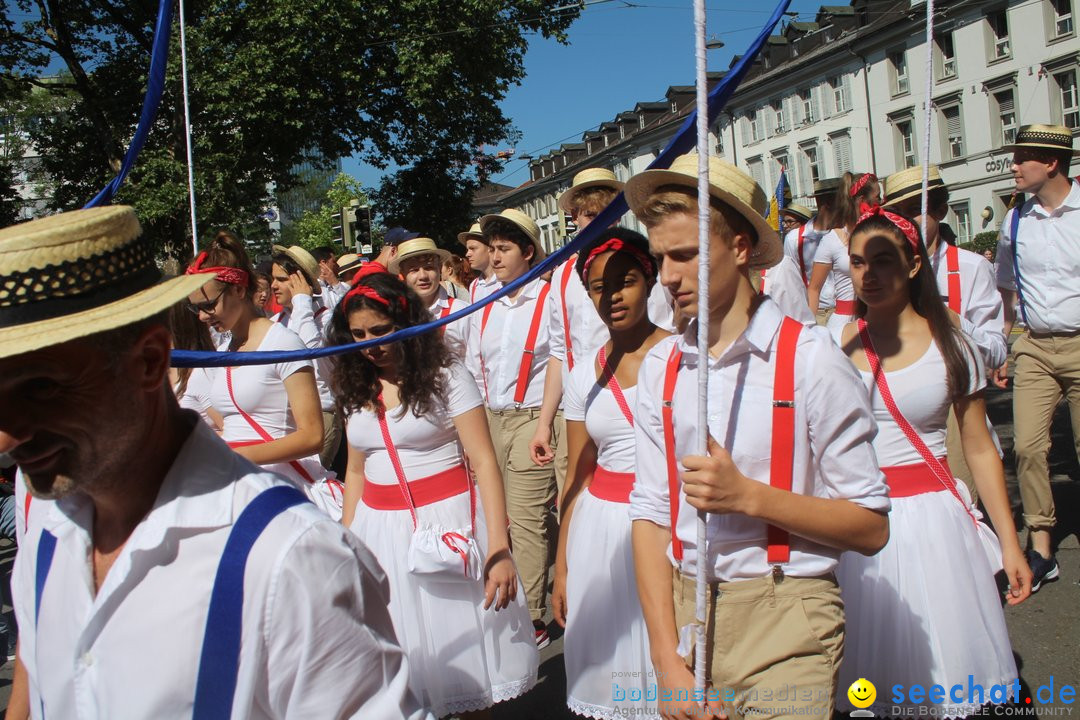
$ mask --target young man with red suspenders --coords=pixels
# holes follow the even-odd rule
[[[784,252],[796,262],[804,279],[803,284],[805,288],[809,286],[817,247],[821,239],[831,228],[833,198],[840,183],[839,178],[814,181],[814,194],[817,210],[812,217],[807,217],[799,227],[786,231],[784,237]],[[819,307],[810,309],[816,316],[819,323],[824,325],[831,313],[834,303],[833,283],[830,276],[822,288],[819,298]]]
[[[498,288],[498,281],[491,266],[490,249],[485,243],[483,234],[479,222],[472,224],[469,230],[458,234],[458,240],[466,249],[466,259],[471,269],[480,275],[469,284],[468,290],[470,304],[487,297]]]
[[[635,565],[657,681],[660,707],[674,717],[700,717],[701,706],[683,693],[693,686],[691,632],[684,631],[695,612],[696,510],[708,511],[708,704],[711,712],[766,717],[831,714],[844,633],[843,605],[833,572],[843,550],[875,554],[887,541],[889,498],[870,443],[875,431],[868,399],[852,366],[821,327],[807,327],[784,315],[770,299],[755,294],[749,273],[776,264],[784,251],[779,236],[762,217],[767,197],[750,177],[720,159],[710,158],[711,223],[710,232],[708,415],[709,457],[697,456],[697,325],[692,322],[684,335],[657,343],[641,366],[636,410],[637,480],[630,498]],[[661,262],[660,277],[687,316],[698,317],[697,155],[677,157],[669,170],[647,171],[629,180],[625,191],[631,209],[649,230],[650,249]]]
[[[506,488],[506,502],[513,551],[525,591],[539,646],[546,646],[550,640],[542,619],[545,613],[549,549],[553,537],[549,509],[557,495],[553,468],[533,464],[528,447],[539,419],[550,343],[544,304],[553,287],[539,277],[469,316],[467,361],[480,368],[480,389],[484,396],[494,448]],[[525,275],[529,268],[545,256],[537,224],[522,212],[508,208],[497,215],[484,215],[480,220],[486,243],[491,249],[492,267],[502,287]]]
[[[390,262],[388,268],[391,274],[399,275],[417,293],[435,319],[443,318],[467,306],[469,302],[451,297],[440,281],[441,267],[450,255],[447,251],[437,247],[433,239],[421,237],[405,241],[398,246],[398,252]],[[446,345],[459,359],[464,360],[466,345],[466,333],[469,326],[467,318],[443,326],[441,330]]]

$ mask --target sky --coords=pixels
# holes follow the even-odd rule
[[[525,60],[526,75],[521,84],[512,88],[500,105],[522,135],[515,154],[537,156],[562,143],[580,142],[581,134],[613,119],[618,112],[632,109],[637,102],[661,101],[669,85],[694,85],[693,5],[689,0],[610,0],[588,5],[568,31],[568,45],[533,34]],[[769,17],[774,6],[772,0],[707,0],[707,35],[725,43],[724,48],[709,51],[709,71],[727,70],[733,55],[742,53]],[[528,180],[528,161],[515,159],[491,180],[515,187]],[[343,162],[344,170],[360,179],[366,187],[377,186],[382,172],[349,158]],[[792,0],[790,11],[800,13],[798,20],[812,21],[821,4],[841,4],[842,0]],[[509,148],[485,148],[489,152]]]

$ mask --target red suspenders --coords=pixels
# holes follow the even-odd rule
[[[961,281],[959,269],[958,251],[957,247],[947,244],[946,250],[948,301],[948,305],[951,310],[959,315],[961,312]]]
[[[470,297],[470,303],[475,303],[476,297],[475,299],[476,291],[477,287],[479,283],[479,278],[475,278],[470,285],[469,291]]]
[[[806,266],[803,252],[804,244],[804,240],[805,224],[799,226],[797,252],[801,275],[805,286],[809,287],[809,280],[806,275]]]
[[[560,292],[561,308],[565,341],[565,353],[568,366],[568,370],[573,370],[574,364],[572,344],[572,337],[568,310],[566,300],[566,291],[570,276],[573,271],[573,265],[576,261],[577,255],[573,254],[566,262],[564,268],[564,272],[560,282]]]
[[[794,399],[795,350],[803,325],[792,318],[785,317],[779,329],[775,359],[772,421],[773,419],[770,485],[790,492],[792,487],[795,406]],[[676,343],[669,356],[664,376],[662,418],[666,455],[668,466],[669,502],[671,510],[672,553],[676,561],[681,563],[683,556],[683,546],[676,533],[680,495],[673,423],[672,401],[682,354]],[[768,531],[767,562],[777,565],[790,560],[790,543],[787,531],[770,525]]]
[[[541,320],[543,316],[546,299],[550,290],[550,283],[544,283],[541,289],[535,305],[530,326],[521,358],[515,391],[514,400],[516,406],[520,406],[524,399],[528,385],[528,378],[531,368]],[[480,336],[481,340],[494,303],[490,303],[484,307],[481,322]],[[481,347],[480,357],[482,374],[484,378],[485,388],[485,401],[488,401],[488,391],[486,373],[483,360],[483,352]]]

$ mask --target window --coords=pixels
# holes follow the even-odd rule
[[[991,58],[995,60],[1011,57],[1011,49],[1009,37],[1007,14],[1006,9],[1002,9],[988,13],[987,18],[991,36],[992,46]]]
[[[806,158],[809,169],[809,180],[810,184],[819,181],[823,176],[821,169],[818,150],[816,146],[806,146],[801,148]]]
[[[829,82],[832,93],[834,107],[837,114],[850,110],[852,106],[850,84],[849,77],[845,75],[833,77]]]
[[[994,93],[992,97],[993,101],[996,106],[996,114],[998,133],[1001,145],[1008,145],[1015,141],[1017,129],[1017,121],[1015,105],[1015,89],[1008,88]]]
[[[639,129],[644,130],[645,128],[645,119],[644,114],[642,114],[638,116],[639,125]]]
[[[1078,102],[1076,72],[1074,68],[1066,71],[1054,74],[1053,78],[1058,90],[1058,100],[1060,108],[1061,123],[1071,129],[1080,128],[1080,106]]]
[[[776,134],[783,134],[789,129],[785,111],[783,101],[776,101],[771,108],[774,119],[774,125]]]
[[[771,175],[769,187],[765,188],[766,194],[770,199],[774,196],[776,187],[777,187],[781,176],[786,170],[789,164],[789,158],[786,151],[778,151],[773,153],[771,166],[773,171]]]
[[[908,70],[906,59],[906,51],[901,50],[889,54],[893,72],[893,95],[899,95],[908,93],[910,89]]]
[[[807,88],[799,93],[800,108],[802,113],[802,123],[806,125],[815,123],[820,119],[820,115],[817,100],[812,88]]]
[[[764,138],[763,117],[763,113],[755,111],[750,117],[751,139],[752,142],[756,142],[760,141]]]
[[[913,120],[909,117],[895,123],[899,165],[905,168],[915,167],[918,163],[913,125]]]
[[[954,215],[954,221],[953,228],[957,237],[957,244],[962,246],[971,242],[972,238],[972,231],[971,220],[968,201],[949,205]]]
[[[1050,0],[1050,5],[1053,17],[1052,38],[1059,38],[1073,34],[1073,25],[1071,0]]]
[[[960,104],[953,104],[942,107],[941,112],[942,117],[943,149],[942,154],[944,159],[948,160],[962,158],[964,153],[963,129]]]
[[[940,59],[938,70],[938,81],[955,78],[957,74],[955,49],[953,42],[953,37],[951,33],[946,33],[937,38],[937,43],[938,55]]]
[[[834,154],[836,169],[838,175],[851,171],[853,167],[852,154],[852,147],[850,135],[845,133],[831,137]]]

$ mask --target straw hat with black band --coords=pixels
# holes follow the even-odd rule
[[[827,194],[834,193],[838,190],[841,184],[841,178],[828,178],[814,181],[813,188],[813,192],[814,196],[818,196]]]
[[[107,206],[63,213],[5,228],[0,231],[0,358],[14,356],[122,327],[145,319],[169,308],[215,278],[213,274],[193,274],[165,280],[154,261],[157,248],[150,238],[143,236],[133,208],[127,206]]]
[[[771,267],[779,262],[783,255],[783,245],[777,230],[773,229],[763,215],[769,203],[764,192],[751,177],[732,165],[718,158],[709,157],[709,190],[712,197],[723,202],[745,218],[758,235],[750,257],[749,269],[759,269]],[[698,177],[698,154],[692,153],[675,158],[669,169],[648,170],[632,177],[623,190],[631,210],[637,215],[653,194],[672,185],[689,190],[696,196]]]
[[[426,255],[432,255],[438,258],[437,269],[441,270],[442,264],[449,259],[451,253],[436,246],[434,239],[419,237],[401,243],[398,247],[398,253],[389,261],[388,270],[393,275],[399,274],[400,267],[403,261],[410,258]]]
[[[463,246],[467,245],[467,241],[470,239],[475,239],[482,242],[483,240],[483,231],[478,220],[471,225],[468,231],[462,232],[457,235],[458,242]]]
[[[1075,158],[1080,152],[1073,149],[1073,134],[1069,128],[1057,125],[1031,124],[1020,127],[1012,144],[1004,146],[1002,150],[1011,151],[1029,149],[1071,152]]]
[[[338,260],[338,267],[337,276],[340,278],[357,269],[363,264],[363,260],[356,253],[345,253]]]
[[[536,222],[523,212],[509,207],[498,214],[489,214],[480,218],[479,223],[481,230],[485,231],[492,221],[502,220],[509,221],[524,233],[530,240],[535,250],[533,264],[545,258],[546,253],[540,242],[540,229]]]
[[[789,204],[780,210],[780,215],[788,215],[804,223],[809,221],[813,216],[813,211],[806,207],[798,204]]]
[[[579,172],[574,176],[571,187],[565,191],[559,196],[558,205],[566,214],[572,214],[572,203],[577,194],[586,189],[597,187],[602,187],[610,189],[616,193],[623,189],[625,183],[619,182],[612,171],[605,168],[589,168]]]
[[[923,168],[919,166],[903,170],[888,176],[885,180],[883,190],[884,200],[883,207],[891,207],[914,196],[921,196],[922,190]],[[928,169],[928,190],[945,187],[939,169],[936,165],[930,165]]]
[[[306,249],[295,245],[287,248],[279,245],[272,245],[272,251],[275,257],[283,255],[293,261],[301,271],[310,286],[314,289],[319,287],[318,280],[320,276],[318,263],[314,258]]]

